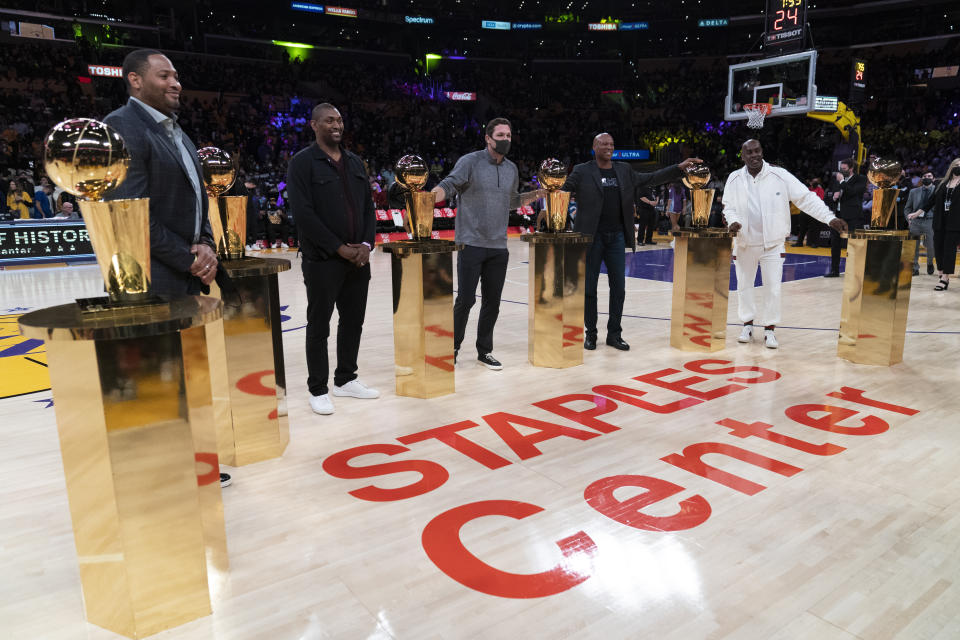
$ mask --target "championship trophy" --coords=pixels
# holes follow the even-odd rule
[[[723,227],[713,228],[707,227],[716,190],[705,188],[712,178],[709,166],[697,162],[683,171],[682,182],[691,190],[692,226],[674,231],[674,266],[670,345],[675,348],[688,351],[716,351],[724,348],[726,339],[732,238],[734,234]]]
[[[412,238],[382,245],[383,251],[391,254],[393,289],[393,316],[395,359],[395,386],[397,395],[421,398],[432,398],[455,392],[453,328],[453,252],[459,248],[453,240],[431,239],[435,199],[434,193],[421,191],[429,176],[429,168],[420,156],[406,154],[397,163],[395,169],[396,182],[403,189],[406,203],[405,227]]]
[[[901,165],[897,161],[877,158],[869,164],[867,177],[874,186],[870,229],[851,229],[846,235],[848,241],[837,355],[847,360],[863,364],[892,365],[902,361],[912,276],[912,264],[917,242],[907,230],[887,229],[895,212],[898,190],[894,188],[901,175]]]
[[[87,621],[129,637],[143,637],[211,613],[208,580],[224,580],[226,546],[204,325],[222,318],[221,301],[209,297],[185,296],[166,301],[150,296],[149,199],[101,201],[104,194],[124,181],[128,160],[122,137],[106,124],[86,118],[63,121],[49,132],[44,142],[46,174],[65,191],[77,196],[108,296],[34,311],[18,318],[22,335],[46,341],[46,351]]]
[[[536,367],[565,368],[583,364],[583,330],[586,251],[593,238],[584,234],[565,230],[570,193],[561,189],[567,177],[566,166],[558,159],[548,158],[541,163],[537,174],[539,182],[547,190],[546,231],[523,235],[522,240],[529,243],[528,312],[528,360]]]
[[[290,269],[290,261],[285,259],[245,257],[248,196],[224,196],[237,179],[237,162],[228,152],[215,147],[205,147],[197,151],[208,196],[209,219],[221,262],[223,292],[215,283],[210,285],[212,295],[225,297],[222,338],[210,338],[211,373],[217,411],[218,453],[223,464],[240,466],[281,456],[290,442],[285,387],[285,371],[277,274]],[[229,404],[224,402],[224,394],[228,394]],[[216,334],[216,327],[211,327],[211,334]]]

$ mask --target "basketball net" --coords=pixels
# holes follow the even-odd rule
[[[747,127],[754,129],[761,129],[764,124],[765,118],[772,110],[772,106],[768,103],[753,103],[749,104],[745,104],[743,109],[748,115]]]

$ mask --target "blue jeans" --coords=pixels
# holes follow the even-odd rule
[[[622,333],[621,320],[625,295],[625,237],[623,231],[597,232],[587,252],[586,261],[584,322],[586,337],[597,339],[597,291],[601,265],[605,263],[610,287],[609,304],[609,314],[607,324],[607,339],[620,338]]]

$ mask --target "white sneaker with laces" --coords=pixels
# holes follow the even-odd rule
[[[380,394],[378,390],[368,387],[358,379],[354,379],[342,386],[333,386],[333,395],[340,397],[351,397],[361,399],[373,399],[378,398]]]
[[[316,413],[322,415],[329,415],[334,413],[335,409],[328,393],[317,396],[311,395],[309,402],[312,410]]]
[[[765,340],[765,347],[772,349],[777,349],[779,345],[776,338],[775,339],[774,331],[770,329],[766,329],[764,332]]]
[[[738,338],[738,342],[743,343],[747,343],[751,342],[752,338],[753,324],[745,324],[742,329],[740,334]]]

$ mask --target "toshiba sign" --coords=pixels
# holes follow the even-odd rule
[[[454,101],[476,101],[476,93],[472,92],[447,91],[445,94],[448,99]]]
[[[88,65],[88,75],[93,76],[121,78],[123,77],[122,71],[122,67],[112,66]]]

